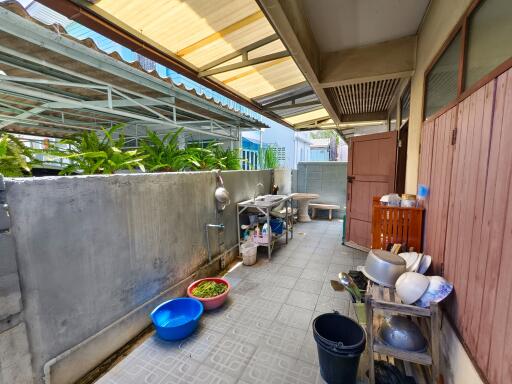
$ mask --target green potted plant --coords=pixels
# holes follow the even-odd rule
[[[123,134],[114,139],[114,135],[123,125],[116,125],[109,129],[102,129],[103,135],[101,139],[95,131],[85,131],[78,135],[62,140],[57,144],[51,146],[47,151],[48,154],[66,159],[70,162],[61,170],[60,174],[67,175],[76,173],[89,174],[111,174],[138,169],[145,171],[143,161],[146,156],[142,154],[140,150],[136,149],[130,150],[124,150],[125,144],[125,138]]]
[[[7,177],[19,177],[26,176],[31,174],[32,165],[38,162],[34,157],[34,153],[30,148],[26,146],[16,137],[7,133],[3,133],[0,137],[0,173]]]
[[[182,170],[186,164],[185,150],[179,148],[178,139],[179,134],[183,131],[180,128],[177,132],[168,132],[162,139],[153,131],[147,130],[148,137],[142,140],[141,145],[141,149],[145,156],[143,163],[146,168],[149,172],[174,172]]]
[[[260,148],[259,153],[260,164],[260,169],[274,169],[279,167],[279,161],[276,148],[274,146],[270,146],[266,148]]]

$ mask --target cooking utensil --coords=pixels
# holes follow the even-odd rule
[[[339,279],[341,283],[353,296],[355,300],[355,302],[360,302],[362,298],[362,295],[359,289],[353,280],[348,274],[344,272],[340,272],[338,276]]]
[[[348,275],[352,278],[362,294],[366,291],[367,288],[368,280],[366,277],[363,273],[357,270],[349,270]]]
[[[391,253],[395,254],[395,255],[399,253],[402,247],[402,244],[400,243],[394,243],[390,251]]]
[[[336,291],[345,291],[345,289],[344,287],[339,281],[335,280],[330,280],[331,287]]]
[[[362,270],[363,274],[369,279],[381,285],[388,287],[394,287],[396,281],[400,275],[406,271],[406,263],[404,259],[399,256],[383,250],[371,250],[368,254],[364,268]]]
[[[349,284],[351,288],[354,292],[359,301],[361,301],[363,296],[359,288],[352,277],[347,273],[343,272],[342,273],[342,277],[349,282]]]
[[[396,348],[409,351],[420,352],[425,350],[427,346],[427,342],[425,338],[422,334],[418,326],[410,319],[402,316],[396,316],[385,317],[381,323],[378,332],[378,337],[383,343]]]
[[[341,272],[338,276],[340,282],[346,291],[351,295],[353,302],[356,302],[356,298],[355,294],[348,283],[347,281],[342,280]]]

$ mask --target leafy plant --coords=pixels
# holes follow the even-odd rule
[[[184,162],[187,164],[185,168],[192,170],[209,170],[213,169],[230,170],[235,170],[240,169],[240,154],[239,150],[223,149],[221,143],[213,142],[203,148],[198,146],[190,146],[185,150],[184,157]]]
[[[260,148],[259,152],[260,166],[261,169],[273,169],[278,168],[280,163],[277,154],[276,148],[274,146],[270,146],[266,148]]]
[[[196,297],[203,298],[209,298],[217,296],[223,293],[228,289],[227,285],[222,283],[218,283],[214,281],[203,281],[197,286],[192,290],[192,294]]]
[[[31,174],[31,166],[37,162],[31,149],[23,144],[18,138],[9,134],[5,133],[0,136],[0,173],[7,177],[19,177]]]
[[[100,138],[95,131],[85,131],[78,135],[60,141],[60,143],[51,147],[47,152],[52,155],[60,157],[69,160],[69,164],[62,169],[60,173],[65,175],[74,173],[93,174],[112,174],[120,170],[130,170],[138,168],[145,172],[143,161],[146,156],[142,155],[140,151],[136,149],[132,150],[122,150],[125,146],[125,137],[121,133],[116,140],[114,137],[115,132],[120,129],[123,125],[116,125],[109,129],[102,129],[103,134],[103,138]]]
[[[240,170],[241,168],[240,162],[241,162],[240,149],[223,149],[219,142],[217,145],[212,146],[212,150],[217,160],[218,166],[219,169],[234,170]]]
[[[180,171],[186,164],[185,151],[179,148],[178,139],[179,135],[182,131],[181,129],[175,132],[170,132],[161,139],[155,132],[148,130],[148,137],[141,142],[141,150],[146,156],[143,163],[150,173],[159,171],[166,172],[171,172]]]
[[[186,148],[183,159],[184,159],[185,168],[191,170],[209,170],[218,168],[219,162],[212,150],[211,145],[208,145],[206,148],[196,147],[195,146]]]

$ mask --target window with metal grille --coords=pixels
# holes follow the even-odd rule
[[[277,147],[278,148],[275,148],[276,153],[278,161],[285,161],[286,159],[286,147]]]

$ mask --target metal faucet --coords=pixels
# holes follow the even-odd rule
[[[205,229],[207,248],[208,258],[208,262],[211,263],[211,254],[209,238],[209,228],[218,228],[216,229],[222,230],[225,228],[224,224],[207,224],[205,225]]]
[[[256,189],[254,190],[253,197],[253,203],[254,203],[258,193],[259,193],[259,186],[264,187],[264,185],[260,182],[256,185]]]

